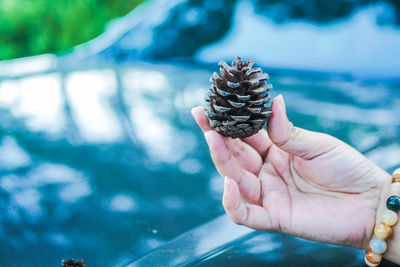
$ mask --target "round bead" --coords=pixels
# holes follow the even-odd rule
[[[396,196],[393,196],[389,197],[386,204],[387,208],[396,212],[400,210],[400,197]]]
[[[393,171],[392,176],[399,175],[400,175],[400,168],[397,168],[397,169]]]
[[[373,251],[369,250],[366,253],[364,258],[367,265],[368,266],[378,266],[382,259],[382,255],[374,253]]]
[[[398,220],[398,216],[397,213],[391,210],[385,210],[382,215],[382,222],[389,226],[392,226],[396,224]]]
[[[364,258],[366,266],[371,267],[375,267],[379,266],[379,263],[377,264],[370,263],[364,256]]]
[[[380,263],[375,264],[368,261],[368,260],[365,256],[364,258],[366,266],[372,267],[376,267],[379,266]]]
[[[370,249],[375,253],[378,254],[382,254],[386,251],[387,247],[387,243],[384,241],[375,237],[373,238],[372,238],[369,244]]]
[[[383,223],[381,223],[377,225],[374,230],[374,233],[376,237],[382,240],[386,240],[391,237],[392,233],[392,228],[389,226]]]
[[[400,182],[394,182],[391,186],[391,195],[397,196],[400,197]]]
[[[395,170],[392,174],[392,182],[400,182],[400,168],[399,168]]]

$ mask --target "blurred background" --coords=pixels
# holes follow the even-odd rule
[[[272,95],[283,94],[287,103],[289,116],[296,126],[329,133],[354,146],[386,170],[391,171],[400,165],[400,2],[393,0],[308,0],[175,0],[68,0],[0,0],[0,248],[0,266],[57,266],[63,258],[82,258],[90,266],[124,266],[150,254],[159,264],[168,266],[189,264],[242,266],[246,264],[278,266],[352,266],[362,261],[362,251],[310,242],[275,233],[254,232],[236,228],[222,217],[223,209],[220,203],[223,184],[212,163],[203,137],[190,115],[191,107],[203,104],[203,97],[209,86],[208,77],[219,68],[216,63],[221,59],[231,61],[237,56],[254,59],[271,77],[274,88]],[[163,246],[182,250],[166,253]]]

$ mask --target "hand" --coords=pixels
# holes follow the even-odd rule
[[[225,178],[223,205],[227,213],[235,223],[262,230],[275,230],[316,241],[366,249],[372,236],[377,216],[383,208],[391,179],[388,174],[350,146],[331,136],[294,127],[287,118],[285,104],[281,95],[272,100],[272,115],[269,120],[268,131],[262,130],[252,137],[241,139],[234,139],[223,137],[211,128],[205,115],[203,106],[192,109],[193,116],[204,133],[214,163],[221,176]]]

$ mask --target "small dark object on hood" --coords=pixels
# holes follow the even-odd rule
[[[82,259],[80,260],[75,261],[74,259],[70,259],[66,261],[66,260],[63,259],[62,262],[62,266],[65,267],[85,267],[85,264],[83,260]]]

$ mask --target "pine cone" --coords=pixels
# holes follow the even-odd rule
[[[244,138],[256,134],[264,125],[271,114],[270,99],[269,92],[272,88],[272,84],[268,83],[269,75],[262,72],[261,68],[253,68],[254,62],[248,59],[244,64],[240,57],[237,57],[230,66],[224,61],[219,61],[220,70],[221,74],[214,72],[210,80],[212,84],[205,98],[209,105],[209,109],[204,111],[212,128],[224,136],[235,138]]]
[[[83,260],[79,260],[75,261],[74,259],[64,260],[63,258],[62,262],[62,266],[65,267],[85,267],[85,264]]]

